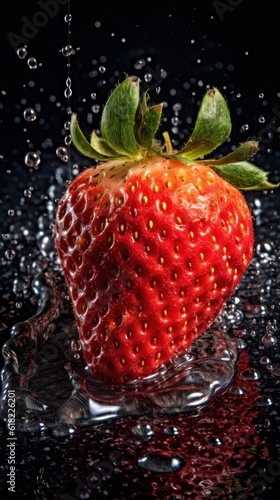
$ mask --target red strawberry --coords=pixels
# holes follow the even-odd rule
[[[170,140],[165,132],[165,146],[159,145],[154,138],[161,119],[162,105],[148,107],[146,94],[139,96],[139,79],[127,77],[111,94],[102,113],[101,126],[102,139],[93,132],[90,144],[81,132],[75,115],[72,116],[71,129],[73,142],[81,152],[99,161],[99,166],[86,169],[77,176],[65,193],[58,208],[55,229],[55,241],[59,257],[72,300],[74,312],[86,361],[95,378],[114,383],[145,377],[155,373],[161,365],[169,362],[175,355],[182,354],[193,341],[210,326],[242,277],[252,257],[254,241],[252,218],[247,204],[239,189],[259,189],[276,187],[267,182],[267,174],[245,160],[257,150],[257,142],[246,142],[224,158],[213,160],[197,160],[215,149],[230,135],[231,125],[228,107],[217,89],[211,89],[204,96],[193,133],[183,149],[176,152],[172,151]]]

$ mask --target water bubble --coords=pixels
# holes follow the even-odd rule
[[[36,112],[34,108],[29,107],[24,110],[23,115],[24,119],[29,122],[32,122],[36,120],[37,116]]]
[[[247,124],[243,124],[241,128],[243,129],[241,130],[247,131],[249,129],[249,125]]]
[[[8,215],[11,217],[13,217],[15,214],[15,210],[13,209],[9,209],[8,211]]]
[[[28,57],[27,64],[30,69],[36,69],[38,65],[37,60],[36,58],[32,57],[30,57],[29,59]]]
[[[138,465],[142,468],[149,471],[154,472],[165,473],[174,472],[179,470],[185,465],[185,461],[181,457],[177,456],[172,456],[165,454],[149,454],[138,460]]]
[[[72,19],[72,15],[69,13],[64,16],[64,20],[66,23],[70,23]]]
[[[106,70],[105,66],[100,66],[99,68],[99,72],[102,74],[103,74],[107,71]]]
[[[11,249],[8,249],[5,253],[5,257],[9,260],[13,260],[16,255],[16,254],[15,250]]]
[[[260,115],[258,120],[259,120],[260,123],[265,123],[265,117],[262,115]]]
[[[93,100],[95,100],[97,96],[98,95],[94,92],[92,92],[90,96]]]
[[[25,46],[21,47],[20,46],[17,50],[17,54],[20,59],[24,59],[27,55],[27,47]]]
[[[24,158],[24,162],[29,168],[33,168],[38,166],[39,165],[41,161],[40,156],[39,154],[33,151],[31,151],[27,153]]]

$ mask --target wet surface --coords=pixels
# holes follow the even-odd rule
[[[1,410],[1,498],[10,498],[14,472],[16,490],[22,498],[49,499],[135,499],[236,498],[273,499],[278,497],[280,480],[279,397],[280,363],[279,345],[280,257],[280,211],[279,192],[245,193],[254,217],[255,254],[243,280],[209,332],[202,336],[173,371],[167,368],[156,381],[150,380],[138,388],[137,398],[131,395],[131,387],[102,391],[85,370],[67,293],[53,244],[52,227],[58,199],[85,162],[68,145],[67,105],[79,110],[85,128],[91,129],[100,117],[100,109],[113,85],[126,72],[140,76],[156,102],[166,100],[164,127],[171,131],[174,144],[183,142],[191,128],[199,100],[208,84],[224,89],[231,109],[234,124],[229,148],[248,138],[260,137],[260,149],[255,162],[271,173],[271,181],[279,182],[279,83],[273,77],[273,60],[268,42],[265,61],[260,61],[252,39],[247,39],[241,27],[239,39],[229,36],[238,32],[235,24],[244,12],[244,1],[221,12],[213,5],[201,15],[195,2],[186,25],[176,11],[162,10],[160,19],[165,35],[161,48],[151,29],[153,19],[143,15],[129,14],[129,27],[123,12],[117,24],[114,10],[107,14],[97,8],[91,22],[73,6],[71,22],[65,18],[67,6],[60,5],[55,15],[46,14],[48,23],[28,40],[26,51],[14,52],[8,33],[24,36],[22,16],[34,21],[41,8],[33,1],[28,8],[16,2],[18,9],[5,27],[3,45],[10,69],[1,88],[1,110],[5,126],[1,135],[0,236],[1,282],[0,331],[3,348]],[[155,383],[164,387],[168,379],[168,396],[155,390]],[[69,48],[69,24],[74,54]]]

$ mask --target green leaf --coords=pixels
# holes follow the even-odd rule
[[[203,99],[198,114],[194,129],[184,148],[177,153],[181,156],[193,160],[210,153],[223,143],[229,137],[231,130],[231,120],[229,110],[226,102],[223,96],[216,88],[208,90]]]
[[[268,173],[257,167],[253,164],[244,160],[243,162],[231,163],[224,165],[211,165],[211,168],[219,175],[237,188],[241,190],[256,190],[273,189],[279,187],[280,184],[273,184],[268,181]],[[205,163],[208,164],[207,160]]]
[[[159,127],[161,119],[162,114],[163,104],[160,104],[149,107],[147,107],[146,98],[146,93],[141,101],[139,108],[138,117],[138,121],[136,129],[138,143],[145,148],[151,148],[155,141],[155,135]]]
[[[97,150],[93,148],[86,138],[81,130],[77,120],[77,116],[74,112],[71,117],[70,128],[70,132],[73,143],[80,153],[90,158],[104,160],[107,158],[102,154],[100,154]]]
[[[91,134],[90,144],[92,148],[93,148],[102,155],[110,157],[110,159],[119,157],[119,154],[109,146],[107,142],[96,134],[93,130]]]
[[[113,91],[109,97],[104,107],[101,119],[101,134],[109,146],[120,154],[133,157],[135,159],[139,157],[139,148],[135,136],[135,129],[136,115],[139,103],[139,79],[134,77],[127,77],[124,81],[119,84]]]
[[[258,141],[249,141],[242,144],[237,148],[229,154],[218,159],[207,159],[207,164],[211,166],[224,165],[230,163],[234,163],[242,161],[247,160],[251,157],[257,152],[258,148]],[[203,160],[200,161],[203,163]]]

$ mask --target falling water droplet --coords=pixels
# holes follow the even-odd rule
[[[8,249],[5,253],[5,257],[9,260],[13,260],[16,254],[15,250],[12,249]]]
[[[67,162],[69,158],[68,156],[68,152],[66,148],[62,146],[61,146],[56,149],[56,154],[62,161]]]
[[[144,76],[144,78],[145,82],[149,83],[152,79],[152,74],[150,73],[146,73]]]
[[[72,89],[69,87],[67,87],[64,91],[64,95],[67,99],[68,98],[72,96]]]
[[[23,113],[24,119],[29,122],[32,122],[36,120],[37,116],[36,112],[34,108],[28,107],[30,108],[26,108]]]
[[[29,168],[33,168],[38,166],[39,165],[41,161],[40,156],[39,154],[33,151],[31,151],[27,153],[24,158],[24,162]]]
[[[20,59],[24,59],[27,55],[27,47],[25,46],[21,47],[20,46],[17,50],[17,54]]]
[[[70,23],[72,19],[72,15],[69,13],[64,16],[64,20],[66,23]]]
[[[36,58],[32,57],[30,57],[29,59],[28,57],[27,64],[30,69],[36,69],[38,65],[37,60]]]
[[[63,47],[61,51],[63,56],[66,57],[68,57],[74,54],[74,50],[72,46],[73,45],[67,45]]]

